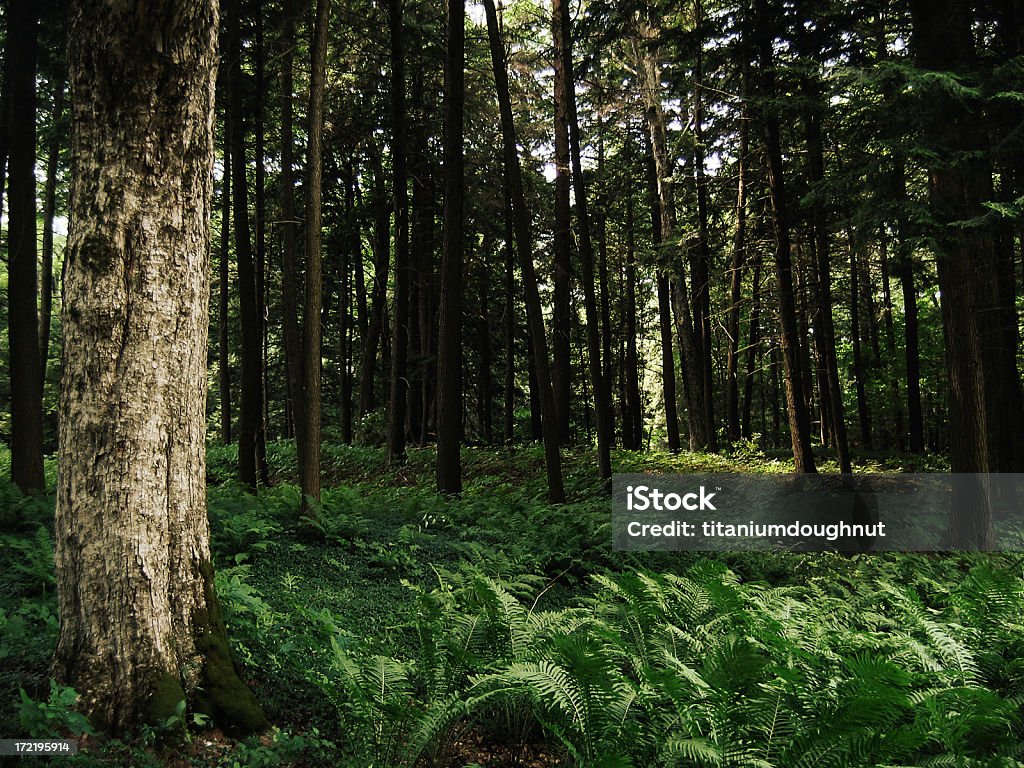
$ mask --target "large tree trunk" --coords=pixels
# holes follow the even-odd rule
[[[793,283],[789,215],[778,116],[772,112],[774,107],[769,103],[761,116],[764,128],[772,214],[775,233],[775,262],[780,324],[780,341],[784,368],[786,397],[793,456],[796,472],[816,473],[810,439],[810,423],[804,399]],[[770,30],[768,0],[757,0],[757,38],[759,47],[763,97],[770,100],[775,94],[774,65],[772,50],[773,37]]]
[[[597,304],[595,284],[595,263],[588,208],[588,200],[581,159],[581,142],[576,102],[570,19],[568,0],[556,0],[554,5],[561,18],[555,25],[561,29],[561,49],[556,48],[556,57],[561,56],[564,73],[569,126],[570,148],[579,240],[580,278],[583,285],[589,372],[594,395],[598,450],[598,473],[601,478],[611,479],[610,449],[613,432],[610,383],[604,376],[601,357],[600,317]]]
[[[42,382],[40,378],[40,365],[37,305],[37,227],[35,161],[36,145],[36,81],[38,6],[31,0],[15,0],[8,5],[4,78],[10,89],[9,210],[8,229],[9,245],[8,268],[8,334],[11,364],[9,368],[11,384],[11,479],[24,492],[43,490],[45,484],[42,459]]]
[[[394,294],[394,315],[390,378],[388,444],[390,461],[401,461],[405,460],[408,376],[407,366],[409,337],[409,301],[410,287],[407,177],[405,79],[402,0],[388,0],[390,36],[392,141],[391,149],[393,177],[395,263]]]
[[[464,119],[465,13],[464,0],[448,0],[447,41],[444,77],[444,166],[445,170],[444,227],[440,293],[437,368],[437,478],[439,491],[448,494],[461,494],[462,380],[462,300],[464,245],[464,168],[463,145]]]
[[[79,691],[79,706],[100,729],[119,734],[144,722],[162,723],[185,698],[194,711],[208,712],[224,724],[252,731],[266,728],[266,719],[232,665],[213,580],[205,495],[205,407],[213,141],[212,131],[217,18],[217,1],[159,2],[142,7],[82,0],[74,5],[69,53],[73,105],[71,217],[62,321],[64,338],[56,541],[60,628],[55,667],[57,678]]]
[[[505,163],[510,189],[513,211],[516,246],[524,290],[528,325],[532,348],[532,366],[535,371],[541,416],[549,496],[551,502],[560,503],[565,501],[551,374],[536,272],[531,251],[528,211],[526,207],[513,118],[503,43],[501,39],[493,0],[484,0],[491,57],[501,118]]]
[[[994,245],[989,227],[959,225],[986,214],[983,203],[990,198],[991,177],[982,125],[968,103],[940,88],[933,88],[923,122],[924,138],[935,157],[930,170],[930,207],[939,228],[934,232],[937,274],[941,296],[949,387],[951,443],[951,466],[953,473],[984,473],[991,470],[993,457],[990,453],[991,419],[1005,418],[991,401],[989,377],[993,375],[986,349],[990,341],[997,300],[997,271]],[[912,0],[911,7],[917,63],[924,69],[972,72],[976,64],[970,3],[965,0]],[[950,526],[951,545],[988,550],[995,545],[991,509],[985,483],[975,475],[973,480],[954,484],[954,500]]]
[[[322,341],[321,318],[323,282],[322,277],[322,183],[324,115],[323,104],[326,85],[326,61],[330,0],[317,0],[310,56],[309,119],[306,190],[306,258],[305,299],[303,325],[303,397],[304,411],[296,415],[303,423],[303,442],[299,445],[301,482],[305,511],[312,512],[304,500],[312,498],[319,501],[321,489],[320,455],[321,449],[321,377]]]
[[[259,430],[262,420],[262,362],[256,274],[249,227],[247,166],[243,112],[242,53],[240,26],[241,1],[233,0],[227,20],[226,56],[229,69],[229,107],[231,118],[228,123],[231,132],[229,137],[232,160],[232,196],[241,334],[241,405],[239,427],[238,467],[240,480],[253,489],[257,484]]]

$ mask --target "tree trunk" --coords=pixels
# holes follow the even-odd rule
[[[310,70],[306,196],[306,258],[305,301],[303,323],[303,397],[304,411],[296,415],[303,423],[303,443],[299,446],[301,481],[305,513],[312,514],[306,499],[320,500],[321,488],[320,454],[321,450],[321,380],[322,340],[321,317],[323,284],[322,277],[322,186],[324,111],[323,107],[326,79],[327,36],[329,21],[330,0],[317,0],[310,56]]]
[[[759,316],[760,312],[762,259],[758,253],[755,257],[752,279],[752,292],[751,307],[748,320],[748,340],[746,348],[743,407],[741,422],[741,436],[749,440],[752,436],[751,415],[756,357],[760,341]]]
[[[395,263],[394,292],[394,314],[390,378],[388,441],[389,457],[391,461],[405,461],[408,377],[407,363],[409,338],[409,303],[410,285],[408,211],[408,178],[405,134],[406,130],[405,77],[402,5],[402,0],[388,0],[390,39],[392,142],[391,148],[393,180]]]
[[[684,267],[681,259],[676,259],[678,271],[674,283],[674,301],[676,313],[676,329],[680,344],[680,356],[687,401],[690,450],[706,449],[710,443],[707,427],[705,396],[703,369],[697,343]],[[654,56],[649,52],[637,56],[643,69],[644,89],[647,99],[645,119],[650,134],[659,204],[660,241],[663,246],[675,246],[677,237],[674,193],[672,185],[673,172],[668,154],[665,118],[661,102],[660,72]]]
[[[297,226],[295,207],[294,146],[293,125],[294,121],[293,86],[293,74],[295,43],[295,15],[294,0],[283,0],[280,46],[280,116],[281,168],[279,178],[280,193],[282,252],[282,292],[283,332],[288,391],[291,408],[293,429],[298,453],[301,461],[301,451],[297,448],[304,443],[304,424],[298,415],[305,412],[303,396],[302,344],[298,310],[299,285],[297,261]]]
[[[385,312],[387,301],[387,286],[390,263],[390,231],[389,222],[390,218],[383,167],[379,148],[371,144],[369,149],[374,178],[373,207],[374,213],[373,236],[374,270],[369,322],[364,337],[360,373],[359,414],[361,418],[375,409],[376,401],[374,385],[377,356],[383,334]]]
[[[224,119],[224,131],[223,170],[221,188],[221,225],[219,249],[219,296],[218,319],[218,361],[221,440],[224,445],[229,445],[232,441],[232,420],[231,375],[228,321],[229,323],[229,250],[231,218],[231,156],[228,137],[231,132],[227,123],[231,120],[230,110],[225,110]]]
[[[465,0],[448,0],[444,82],[444,158],[445,180],[444,209],[444,237],[441,268],[437,370],[437,477],[439,492],[458,495],[462,489],[461,463],[462,409],[462,301],[464,246],[464,171],[463,138],[464,128]]]
[[[708,194],[707,178],[704,166],[705,154],[703,127],[704,117],[704,103],[702,87],[703,71],[703,0],[694,0],[693,4],[695,23],[696,45],[696,64],[694,78],[694,170],[697,195],[698,234],[696,266],[693,277],[695,324],[695,337],[697,342],[700,371],[702,378],[704,428],[708,451],[718,451],[717,426],[714,415],[714,397],[712,355],[713,341],[711,328],[710,261]]]
[[[45,486],[42,457],[42,381],[40,377],[40,353],[37,305],[37,224],[35,162],[36,144],[36,81],[38,18],[38,6],[31,0],[15,0],[8,4],[4,79],[10,88],[8,240],[8,331],[10,364],[11,456],[11,479],[24,492],[41,491]]]
[[[852,471],[852,466],[846,427],[842,388],[840,384],[832,309],[831,240],[828,228],[828,216],[820,195],[814,198],[811,214],[814,233],[815,276],[818,287],[817,298],[817,311],[828,396],[829,418],[833,440],[841,472],[848,473]],[[812,185],[821,185],[824,181],[824,151],[819,109],[822,100],[816,83],[809,79],[804,82],[804,90],[808,93],[809,109],[805,122],[809,174]]]
[[[560,14],[561,50],[556,47],[556,57],[561,56],[564,73],[572,171],[579,239],[580,279],[583,284],[589,373],[594,395],[598,449],[598,473],[601,478],[611,479],[610,449],[613,431],[610,386],[604,375],[601,358],[600,317],[597,304],[595,284],[595,261],[591,234],[587,192],[581,161],[581,142],[576,97],[570,19],[568,0],[555,0],[554,5]]]
[[[84,0],[75,3],[70,27],[69,66],[73,98],[71,219],[62,320],[64,339],[56,535],[56,559],[61,627],[55,662],[56,678],[79,691],[79,706],[98,728],[118,735],[147,722],[156,726],[174,714],[181,699],[227,726],[255,732],[268,726],[262,711],[233,668],[214,585],[206,511],[205,404],[209,284],[209,230],[212,188],[214,79],[216,56],[217,3],[210,0],[129,6]]]
[[[872,430],[870,414],[866,396],[865,367],[863,360],[860,307],[860,280],[856,245],[853,232],[848,232],[850,268],[850,297],[851,339],[853,354],[853,371],[856,391],[862,448],[872,450]]]
[[[987,159],[982,153],[986,146],[983,124],[978,120],[970,104],[936,87],[930,94],[929,115],[922,120],[924,139],[934,156],[930,170],[930,212],[940,227],[934,232],[937,270],[944,324],[949,391],[952,473],[984,473],[991,470],[990,420],[1001,417],[990,402],[987,377],[992,375],[986,354],[997,297],[997,267],[989,226],[964,227],[958,223],[985,215],[984,204],[991,190],[991,174]],[[965,0],[912,0],[913,43],[918,65],[924,69],[971,73],[976,65],[970,3]],[[987,485],[975,474],[954,485],[953,510],[950,521],[950,544],[964,548],[992,549],[995,542]]]
[[[504,314],[505,366],[504,399],[504,439],[507,444],[512,444],[514,440],[515,410],[515,343],[518,323],[516,317],[514,264],[515,260],[512,206],[507,171],[504,175],[504,226],[505,276],[504,293],[505,297]]]
[[[230,149],[232,156],[232,196],[241,334],[241,402],[238,461],[239,479],[254,490],[257,485],[258,451],[259,430],[262,419],[262,358],[260,346],[260,323],[255,268],[249,229],[247,166],[243,112],[242,53],[240,26],[241,1],[233,0],[227,15],[227,49],[225,53],[229,66]]]
[[[341,337],[342,341],[341,358],[341,392],[340,415],[342,434],[342,442],[347,445],[351,445],[353,438],[353,371],[352,367],[353,359],[352,266],[355,261],[360,258],[360,242],[355,207],[355,174],[351,155],[345,162],[345,242],[343,249],[341,312],[342,318]]]
[[[567,31],[564,27],[563,10],[569,0],[552,0],[552,29],[554,48],[553,62],[554,78],[554,150],[555,180],[553,250],[554,254],[552,332],[552,378],[559,439],[563,445],[568,445],[571,438],[571,310],[570,303],[571,259],[570,202],[571,168],[569,132],[569,82],[564,53]]]
[[[785,388],[793,456],[796,472],[816,473],[810,438],[810,425],[807,411],[803,398],[803,385],[800,366],[800,352],[793,284],[789,216],[782,155],[779,120],[768,104],[761,116],[765,133],[765,145],[773,221],[775,233],[775,263],[780,322],[780,340],[785,376]],[[773,37],[770,30],[768,16],[768,0],[757,0],[757,27],[762,83],[762,98],[771,99],[775,94],[774,65],[772,50]]]
[[[905,216],[901,214],[898,220],[898,265],[901,291],[904,309],[905,364],[906,372],[909,451],[919,454],[924,452],[924,434],[920,387],[920,362],[918,310],[911,245],[907,237]],[[894,159],[893,180],[897,202],[906,201],[905,167],[902,158],[898,156]]]
[[[740,315],[742,295],[742,279],[746,250],[747,167],[748,161],[749,139],[747,107],[745,100],[740,117],[740,145],[737,163],[736,229],[734,234],[730,274],[730,300],[727,332],[729,343],[727,355],[726,393],[727,426],[730,440],[737,440],[741,434],[741,427],[739,403],[739,378],[738,373],[739,353]],[[748,91],[748,75],[744,65],[743,80],[743,92],[746,97]]]
[[[668,448],[674,453],[681,449],[677,404],[676,383],[672,334],[671,292],[669,278],[663,270],[658,269],[656,279],[661,347],[663,400],[665,405]],[[651,223],[651,237],[653,246],[657,250],[661,244],[661,215],[658,195],[657,176],[652,145],[649,134],[645,139],[645,180],[650,201]]]
[[[533,261],[529,225],[517,148],[503,43],[501,39],[493,0],[484,0],[488,30],[489,44],[501,119],[505,161],[511,193],[517,252],[524,289],[528,323],[533,353],[533,367],[536,372],[541,416],[549,495],[551,502],[560,503],[565,501],[551,374],[536,272]]]
[[[64,80],[62,75],[55,84],[54,99],[44,192],[42,260],[40,287],[40,313],[39,336],[40,360],[40,389],[45,387],[50,341],[52,308],[54,288],[53,271],[54,243],[54,223],[56,208],[57,171],[61,146],[61,132],[59,128],[64,110]]]
[[[637,280],[635,258],[633,194],[627,192],[626,201],[626,240],[625,283],[625,332],[624,389],[625,393],[624,414],[623,447],[630,450],[640,450],[642,446],[643,424],[643,414],[639,381],[639,361],[637,343],[637,315],[636,284]]]
[[[256,451],[260,484],[269,485],[269,468],[267,462],[266,449],[269,396],[267,375],[266,268],[267,255],[265,227],[266,217],[265,131],[264,120],[265,79],[264,68],[263,1],[259,0],[254,8],[255,20],[254,60],[255,78],[255,104],[253,109],[255,170],[254,177],[255,296],[260,366],[260,416],[257,428]]]

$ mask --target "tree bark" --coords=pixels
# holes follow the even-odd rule
[[[575,198],[579,242],[580,278],[583,284],[589,373],[594,395],[598,449],[598,476],[604,479],[611,479],[610,449],[613,432],[610,383],[604,376],[601,356],[600,317],[597,304],[594,250],[591,235],[588,199],[581,159],[581,142],[576,99],[570,16],[567,0],[555,0],[554,6],[560,14],[561,49],[556,48],[556,56],[560,55],[564,73],[573,187]]]
[[[629,450],[640,450],[642,446],[643,424],[643,413],[639,381],[639,363],[637,339],[637,312],[636,289],[637,278],[635,259],[634,216],[633,196],[630,192],[626,195],[626,253],[624,278],[625,282],[625,328],[624,383],[625,399],[623,411],[623,447]]]
[[[739,378],[738,374],[739,356],[740,316],[742,296],[742,278],[746,252],[747,198],[747,170],[749,146],[749,121],[745,99],[740,116],[740,143],[737,161],[737,186],[736,223],[730,268],[730,299],[727,330],[729,343],[726,370],[726,404],[728,433],[730,440],[737,440],[741,435],[741,427],[739,401]],[[742,93],[748,97],[748,74],[744,65]]]
[[[54,222],[56,211],[57,171],[61,146],[61,125],[64,108],[64,79],[62,74],[55,83],[54,99],[44,192],[42,260],[40,286],[40,312],[39,335],[40,361],[40,386],[42,390],[45,386],[49,354],[54,286],[53,273],[54,245]]]
[[[8,5],[4,78],[10,89],[8,239],[8,336],[11,364],[9,368],[11,392],[11,479],[24,492],[42,491],[45,485],[42,457],[42,389],[37,301],[37,223],[35,166],[36,148],[36,83],[38,19],[38,6],[31,0],[14,0]]]
[[[316,0],[315,20],[310,55],[310,70],[306,196],[306,256],[305,301],[303,323],[303,412],[297,416],[303,423],[303,444],[299,446],[301,481],[305,513],[310,516],[312,510],[307,500],[319,500],[321,491],[320,453],[321,449],[321,384],[322,338],[321,319],[323,283],[322,278],[322,184],[324,113],[323,107],[326,79],[327,34],[329,22],[330,0]]]
[[[218,377],[219,383],[221,440],[224,445],[229,445],[232,441],[232,420],[231,373],[229,343],[229,290],[230,281],[229,268],[231,212],[231,156],[228,136],[230,132],[227,123],[231,120],[230,110],[225,110],[224,125],[223,171],[221,185],[221,224],[219,250],[219,296],[218,319]]]
[[[465,0],[448,0],[444,86],[444,160],[445,176],[444,215],[444,237],[441,268],[437,368],[437,478],[439,491],[446,494],[460,494],[462,489],[461,463],[462,409],[462,299],[464,248],[464,168],[463,145],[465,89],[464,84],[465,50]]]
[[[533,367],[536,373],[544,444],[549,496],[552,502],[563,503],[565,499],[550,366],[537,278],[532,256],[529,223],[517,150],[516,132],[514,127],[504,49],[501,39],[493,0],[484,0],[488,30],[489,44],[501,119],[505,161],[511,193],[514,220],[516,247],[524,289],[528,324],[533,354]]]
[[[181,699],[227,726],[255,732],[268,726],[262,711],[233,668],[213,581],[205,495],[205,403],[209,284],[209,232],[212,186],[214,88],[217,18],[217,0],[155,3],[142,7],[78,0],[70,25],[69,68],[73,98],[71,218],[62,320],[64,335],[56,538],[60,631],[55,663],[56,678],[79,691],[79,706],[100,729],[116,734],[173,716]]]
[[[930,164],[930,208],[938,227],[933,233],[946,343],[951,435],[951,468],[954,473],[984,473],[991,470],[993,458],[990,454],[991,420],[1004,417],[994,410],[986,377],[993,375],[986,352],[997,302],[997,271],[992,234],[988,226],[964,227],[957,223],[983,216],[991,188],[991,174],[987,158],[982,154],[986,146],[983,127],[968,103],[937,88],[932,92],[923,126],[924,139],[935,155]],[[918,65],[924,69],[970,73],[976,65],[971,6],[966,0],[912,0],[913,44]],[[995,542],[987,484],[977,475],[969,475],[963,483],[955,483],[950,529],[950,545],[968,548],[991,549]]]
[[[406,146],[405,55],[403,36],[402,0],[388,0],[390,39],[392,142],[391,148],[393,180],[395,263],[394,292],[394,312],[390,380],[388,441],[389,457],[392,462],[405,461],[408,378],[409,310],[410,278],[408,216],[408,180]]]
[[[232,157],[232,195],[241,335],[241,401],[238,460],[239,480],[254,490],[257,485],[259,432],[262,421],[262,370],[261,337],[255,266],[249,228],[247,165],[243,113],[242,52],[240,27],[241,0],[231,0],[227,15],[227,50],[225,54],[229,63],[230,146]]]
[[[772,214],[775,233],[775,263],[780,322],[780,341],[784,368],[786,397],[793,456],[796,472],[816,473],[810,438],[810,425],[807,410],[804,402],[792,270],[789,214],[781,145],[779,119],[768,105],[761,115],[765,134],[765,147],[768,171]],[[769,24],[769,0],[757,0],[757,36],[760,53],[762,97],[772,99],[775,94],[774,63],[772,50],[773,38]]]
[[[849,245],[850,281],[850,297],[851,339],[853,354],[853,371],[856,391],[861,439],[861,444],[864,449],[871,450],[873,446],[871,418],[866,395],[866,379],[861,329],[860,292],[860,280],[856,245],[852,230],[848,234]]]
[[[383,332],[388,276],[390,265],[390,218],[384,172],[379,148],[371,144],[369,150],[374,179],[373,206],[374,217],[373,228],[373,241],[374,269],[369,321],[362,338],[363,344],[360,372],[359,395],[359,416],[365,416],[376,408],[376,399],[374,385],[377,356]]]

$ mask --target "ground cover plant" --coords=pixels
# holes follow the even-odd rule
[[[389,468],[383,451],[366,447],[328,446],[327,481],[315,526],[299,518],[292,449],[275,444],[270,455],[278,483],[252,496],[232,480],[232,450],[210,448],[209,503],[217,582],[235,658],[276,729],[260,738],[235,739],[185,707],[127,740],[103,741],[73,709],[75,692],[52,683],[49,666],[57,631],[52,562],[52,496],[23,497],[12,485],[3,485],[4,508],[20,522],[0,539],[6,566],[0,577],[0,721],[20,736],[81,735],[86,752],[66,761],[81,765],[508,766],[1017,766],[1024,757],[1024,583],[1021,559],[1010,555],[940,555],[742,554],[707,558],[691,553],[616,553],[610,547],[608,500],[583,461],[565,477],[571,503],[555,506],[546,501],[540,448],[464,449],[468,481],[462,499],[446,500],[430,489],[431,452],[413,450],[406,465]],[[758,455],[640,454],[616,453],[616,471],[783,471],[786,464]]]

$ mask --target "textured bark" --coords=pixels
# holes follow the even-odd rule
[[[845,419],[842,388],[840,384],[832,309],[831,242],[828,227],[828,215],[819,193],[812,206],[811,216],[814,233],[815,276],[818,288],[816,313],[827,386],[827,398],[829,422],[841,472],[850,473],[852,469]],[[811,183],[820,185],[824,180],[824,152],[820,116],[818,111],[821,100],[820,90],[816,82],[807,79],[803,85],[808,96],[809,110],[805,120],[806,141],[808,149],[808,169]]]
[[[303,422],[303,442],[299,445],[300,461],[300,478],[306,514],[312,514],[306,499],[319,500],[321,489],[320,453],[321,449],[321,379],[322,339],[321,318],[323,283],[321,271],[322,253],[322,184],[324,115],[323,106],[326,81],[327,32],[329,20],[330,0],[317,0],[310,56],[310,72],[306,193],[306,267],[303,330],[303,412],[298,414],[296,420]]]
[[[661,353],[663,398],[666,414],[667,437],[669,450],[675,452],[681,448],[677,402],[675,369],[672,336],[672,319],[670,282],[663,269],[658,269],[656,277]],[[661,214],[658,196],[656,168],[650,136],[645,137],[645,182],[650,203],[651,227],[651,238],[653,246],[657,249],[661,244]]]
[[[554,258],[553,281],[552,342],[552,379],[559,439],[563,445],[568,445],[571,438],[571,309],[570,305],[571,259],[570,203],[571,169],[569,130],[569,84],[564,53],[567,32],[564,21],[568,14],[568,0],[552,0],[552,32],[554,48],[553,64],[554,76],[554,159],[555,163],[553,252]]]
[[[549,500],[560,504],[565,501],[550,367],[537,279],[531,248],[529,222],[517,149],[516,132],[514,127],[504,49],[501,39],[493,0],[484,0],[488,30],[489,44],[501,119],[505,162],[511,194],[515,233],[516,249],[523,283],[528,325],[532,351],[532,367],[535,372],[545,454]]]
[[[53,273],[54,241],[54,220],[56,211],[57,169],[62,142],[60,127],[64,109],[64,81],[62,77],[55,84],[54,98],[44,191],[43,236],[41,260],[40,293],[39,340],[40,356],[40,376],[41,388],[45,386],[49,353],[54,286]]]
[[[587,191],[581,163],[581,141],[576,100],[570,17],[567,0],[554,4],[561,15],[561,50],[556,49],[556,56],[560,55],[564,74],[571,160],[579,243],[580,279],[583,286],[589,372],[596,418],[598,465],[598,476],[605,479],[611,479],[610,449],[613,431],[610,384],[604,375],[601,356],[600,317],[597,304],[595,284],[595,261],[591,232]]]
[[[259,431],[262,420],[262,358],[260,346],[260,324],[255,267],[249,224],[247,166],[243,112],[242,55],[240,25],[241,0],[232,0],[227,8],[226,57],[229,63],[228,88],[229,109],[231,113],[229,141],[232,158],[232,198],[241,334],[241,365],[238,467],[240,480],[253,489],[257,484]]]
[[[24,492],[39,491],[45,487],[42,458],[42,382],[40,378],[40,365],[37,305],[37,226],[35,162],[36,144],[36,100],[35,83],[37,58],[38,8],[34,0],[13,0],[8,7],[4,78],[10,89],[8,239],[8,334],[11,363],[10,367],[11,441],[11,479]]]
[[[991,172],[983,151],[986,145],[983,127],[969,105],[935,88],[924,123],[923,138],[936,155],[930,166],[930,208],[938,227],[934,233],[938,281],[941,294],[949,389],[950,429],[953,436],[950,452],[953,473],[984,473],[992,470],[990,421],[1005,417],[992,407],[989,377],[994,375],[986,352],[998,303],[995,249],[989,226],[964,227],[956,223],[984,215],[983,202],[991,197]],[[965,0],[912,0],[913,41],[918,65],[927,70],[973,71],[976,64],[970,3]],[[974,474],[966,482],[954,484],[954,501],[950,524],[950,544],[960,547],[990,549],[995,545],[991,508],[985,483]]]
[[[781,350],[785,371],[785,388],[792,449],[796,472],[816,473],[810,439],[810,425],[807,410],[802,396],[803,388],[800,363],[800,348],[797,328],[792,269],[789,213],[781,147],[779,119],[769,105],[761,116],[765,134],[765,146],[772,213],[775,235],[775,267],[779,309]],[[757,37],[760,53],[762,96],[770,100],[775,94],[774,67],[768,0],[757,0]]]
[[[403,35],[402,0],[388,0],[390,39],[392,143],[391,148],[393,180],[395,263],[394,290],[394,311],[390,379],[388,446],[390,461],[403,461],[405,457],[407,416],[409,321],[410,268],[409,247],[408,180],[406,146],[405,56]]]
[[[443,249],[441,268],[437,365],[437,478],[439,491],[448,494],[461,494],[462,377],[461,364],[462,330],[462,300],[464,245],[464,168],[463,145],[465,92],[464,83],[465,51],[465,0],[449,0],[448,4],[444,80],[444,160],[445,176]]]
[[[687,402],[690,450],[700,450],[709,446],[706,415],[704,379],[690,302],[690,296],[682,260],[676,258],[676,271],[672,294],[676,320],[676,330],[680,345],[680,358]],[[673,250],[677,249],[675,198],[672,183],[672,166],[668,155],[665,117],[661,101],[661,81],[659,68],[653,55],[649,51],[637,56],[642,69],[646,107],[645,121],[650,135],[659,205],[660,241],[663,246],[673,246]]]
[[[304,412],[302,373],[302,346],[298,312],[297,230],[299,223],[295,213],[294,140],[293,72],[295,41],[295,15],[294,0],[283,0],[282,25],[280,40],[280,144],[281,168],[279,177],[282,249],[282,291],[283,333],[289,401],[291,405],[292,423],[297,446],[303,443],[304,426],[296,415]]]
[[[216,0],[157,2],[140,9],[91,0],[74,3],[69,56],[73,103],[71,216],[62,320],[64,339],[56,535],[56,557],[61,627],[55,662],[57,679],[79,691],[79,706],[99,728],[115,733],[171,716],[182,699],[226,724],[251,731],[266,727],[265,717],[232,666],[213,583],[205,500],[205,407],[213,141],[212,131],[217,18]]]

